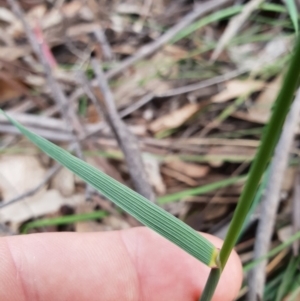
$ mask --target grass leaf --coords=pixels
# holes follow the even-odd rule
[[[286,0],[286,5],[292,22],[295,30],[296,34],[298,34],[299,27],[298,22],[298,13],[296,5],[294,0]]]
[[[103,218],[107,216],[107,213],[104,211],[99,211],[94,211],[94,212],[79,214],[63,216],[55,218],[49,218],[41,219],[26,223],[21,229],[21,233],[25,234],[31,229],[41,227],[54,226],[72,224],[77,222],[88,221]]]
[[[2,111],[9,120],[32,142],[52,158],[70,170],[105,196],[112,201],[118,206],[130,214],[142,223],[166,238],[208,266],[213,267],[217,267],[216,258],[219,252],[209,241],[190,227],[161,208],[147,200],[142,196],[92,166],[72,155],[68,152],[54,144],[28,130],[19,123],[7,115]]]
[[[291,257],[288,265],[284,273],[283,278],[279,286],[276,297],[276,301],[280,301],[285,299],[283,298],[288,294],[292,284],[293,284],[293,279],[295,279],[295,274],[297,269],[298,269],[300,257]]]
[[[185,190],[175,193],[163,196],[157,199],[159,204],[164,204],[177,201],[183,198],[189,197],[195,195],[199,195],[214,191],[218,189],[227,187],[227,186],[242,182],[246,180],[247,176],[243,175],[244,176],[239,176],[233,177],[223,180],[222,180],[195,188]]]

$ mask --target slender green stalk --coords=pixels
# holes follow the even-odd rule
[[[211,300],[213,296],[217,285],[221,275],[221,269],[217,268],[215,269],[211,269],[208,280],[204,289],[201,296],[201,300]]]
[[[296,44],[294,53],[291,59],[290,64],[280,91],[276,100],[274,110],[263,136],[262,141],[250,170],[249,175],[236,209],[225,240],[219,255],[219,265],[222,271],[237,240],[250,207],[254,198],[258,185],[270,159],[275,147],[287,114],[293,99],[294,93],[296,89],[300,75],[300,38]],[[211,273],[206,285],[212,289],[212,287],[216,288],[217,284],[215,280],[215,273]],[[205,296],[200,299],[202,301],[207,301],[212,300],[209,295],[207,299]]]

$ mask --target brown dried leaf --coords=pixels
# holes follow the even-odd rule
[[[271,111],[271,108],[277,96],[281,86],[281,82],[282,80],[281,76],[279,76],[274,80],[268,84],[264,90],[255,101],[253,106],[249,108],[248,112],[251,119],[252,120],[254,120],[259,123],[266,123],[269,119]]]
[[[189,104],[184,106],[179,109],[161,117],[152,122],[149,126],[149,128],[152,132],[156,133],[160,131],[175,128],[180,126],[183,124],[191,117],[200,109],[200,105],[198,104]]]
[[[20,97],[24,93],[25,87],[21,82],[15,79],[9,78],[6,80],[5,80],[0,77],[0,103],[14,98]]]
[[[71,2],[64,4],[61,10],[62,10],[63,14],[68,18],[74,18],[80,11],[84,6],[85,5],[81,2],[83,1],[71,1]]]
[[[73,37],[79,36],[84,34],[88,34],[93,32],[99,28],[99,25],[96,23],[90,23],[84,24],[86,23],[81,23],[76,25],[75,25],[68,28],[66,32],[66,33],[68,37]]]
[[[154,188],[156,192],[160,195],[162,195],[166,193],[166,187],[161,175],[160,170],[159,161],[155,158],[152,156],[143,156],[143,160],[146,172],[149,179],[150,183]]]
[[[211,98],[212,103],[222,103],[246,94],[260,90],[265,86],[264,82],[260,81],[250,80],[251,79],[243,81],[239,80],[232,80],[226,83],[225,89],[218,94]]]
[[[199,178],[203,177],[207,175],[210,169],[208,166],[190,163],[188,163],[178,160],[174,160],[166,162],[166,165],[170,168],[174,170],[179,171],[186,175],[187,176],[194,178]]]
[[[60,195],[67,197],[73,195],[75,191],[75,178],[73,173],[67,169],[66,168],[62,168],[60,172],[58,172],[52,180],[52,188],[56,189],[57,190],[62,194]]]
[[[286,226],[282,228],[280,228],[277,232],[278,237],[280,241],[280,242],[284,243],[285,242],[291,237],[293,233],[292,230],[292,226]]]
[[[210,206],[209,210],[206,210],[205,213],[205,217],[204,217],[206,221],[210,221],[218,218],[224,216],[228,210],[229,207],[227,205],[223,205],[220,204],[216,205],[210,205]]]
[[[197,186],[198,184],[198,182],[191,178],[178,171],[174,170],[164,167],[161,169],[162,173],[163,173],[173,178],[190,186]]]
[[[18,20],[10,10],[4,7],[0,7],[0,20],[7,23],[11,24],[17,22],[18,22]]]
[[[46,170],[41,165],[38,159],[34,156],[2,156],[0,162],[0,190],[5,202],[8,201],[12,198],[20,195],[37,186],[46,175]],[[84,201],[84,197],[81,195],[74,195],[69,198],[64,198],[58,191],[53,189],[47,191],[45,186],[35,194],[22,200],[22,201],[1,209],[0,218],[1,223],[10,222],[13,230],[17,231],[21,223],[34,217],[56,212],[64,204],[74,205]]]
[[[42,4],[43,5],[38,5],[32,8],[26,15],[26,19],[29,24],[32,28],[36,26],[37,22],[42,22],[43,18],[45,17],[46,11],[46,6]],[[11,23],[11,25],[7,30],[8,34],[15,38],[16,38],[23,35],[24,33],[24,29],[21,21],[17,20],[16,22]]]
[[[291,166],[292,167],[288,167],[284,172],[284,176],[282,185],[281,190],[284,191],[288,192],[291,191],[294,186],[294,183],[296,171],[295,167]]]
[[[1,46],[0,49],[0,59],[2,59],[6,61],[6,62],[10,62],[15,60],[21,57],[28,55],[31,51],[30,47],[13,46],[9,47]]]

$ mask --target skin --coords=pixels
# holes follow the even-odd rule
[[[81,234],[77,233],[66,233],[36,234],[21,236],[0,238],[0,300],[7,301],[63,301],[115,301],[119,300],[126,301],[197,301],[204,287],[209,271],[207,267],[162,237],[147,228],[141,227],[127,230],[110,232]],[[242,280],[242,267],[237,254],[233,252],[223,273],[213,300],[231,301],[237,296]],[[205,235],[216,247],[221,247],[222,241],[212,236]]]

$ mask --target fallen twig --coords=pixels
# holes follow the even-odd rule
[[[227,73],[223,75],[220,75],[210,79],[202,81],[202,82],[181,87],[172,89],[165,92],[156,94],[152,93],[147,94],[139,100],[121,111],[120,110],[119,117],[123,118],[131,114],[151,101],[156,98],[166,98],[184,94],[199,90],[214,85],[218,84],[236,77],[243,74],[248,71],[245,69],[237,69],[239,70],[234,70]],[[88,136],[91,136],[104,129],[104,123],[100,121],[95,128]]]
[[[43,66],[47,79],[49,87],[50,87],[57,105],[64,119],[68,125],[75,124],[75,127],[80,127],[79,123],[73,111],[68,109],[68,101],[61,87],[55,78],[52,73],[52,69],[47,59],[44,54],[43,47],[45,47],[35,35],[25,18],[24,14],[21,8],[16,0],[7,0],[12,9],[14,13],[20,20],[24,28],[27,37],[33,49],[39,60]],[[72,139],[75,146],[75,152],[78,157],[82,158],[82,152],[81,147],[79,142],[74,131]]]
[[[134,136],[129,131],[118,114],[115,104],[113,95],[109,87],[101,67],[96,59],[92,59],[91,63],[96,75],[98,85],[103,97],[104,105],[99,101],[99,103],[111,128],[116,136],[121,148],[124,153],[125,157],[128,167],[131,178],[134,186],[137,191],[148,199],[154,201],[155,197],[154,193],[148,181],[138,144]]]
[[[45,138],[52,141],[61,142],[72,142],[73,140],[73,136],[68,132],[61,131],[55,130],[45,129],[29,126],[27,126],[28,129]],[[20,131],[15,127],[13,125],[5,124],[1,124],[0,131],[1,133],[5,133],[16,134],[20,135]]]
[[[105,35],[101,27],[99,26],[100,27],[94,30],[94,35],[96,39],[101,46],[102,51],[104,60],[108,61],[112,61],[114,57],[113,53]]]
[[[269,181],[266,188],[265,195],[262,201],[261,206],[260,221],[257,229],[256,240],[254,250],[254,259],[264,256],[268,251],[273,231],[277,211],[280,198],[280,192],[284,177],[284,172],[288,163],[289,154],[292,144],[293,139],[297,129],[297,124],[299,120],[300,108],[300,90],[298,90],[296,97],[290,109],[290,111],[286,119],[281,136],[279,140],[271,163]],[[265,280],[265,269],[267,264],[267,260],[263,260],[249,273],[249,285],[248,300],[250,301],[263,300],[263,295]]]

